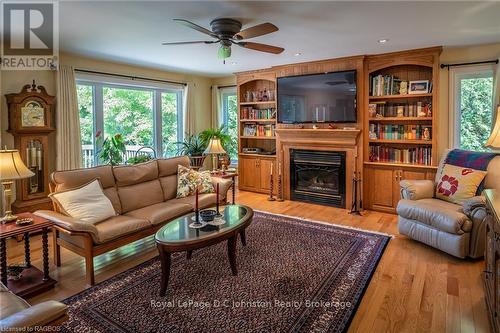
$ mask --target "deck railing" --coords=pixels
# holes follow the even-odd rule
[[[84,168],[87,168],[95,166],[95,154],[93,145],[82,145],[82,163]],[[136,145],[126,145],[126,151],[123,157],[123,161],[127,161],[130,158],[135,156],[137,151],[144,146]],[[145,154],[146,152],[147,154],[148,150],[143,150]]]

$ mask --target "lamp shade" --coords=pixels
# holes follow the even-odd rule
[[[0,150],[0,180],[11,180],[27,178],[34,176],[34,173],[27,168],[23,162],[19,154],[18,150]]]
[[[204,154],[226,154],[226,152],[223,148],[222,146],[219,138],[212,138],[209,143],[209,144],[206,149],[205,148]]]
[[[494,148],[500,148],[500,106],[498,106],[496,120],[494,127],[490,135],[490,136],[484,145],[485,147]]]

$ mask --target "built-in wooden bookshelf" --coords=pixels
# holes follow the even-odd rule
[[[244,74],[237,76],[239,148],[239,189],[260,192],[268,192],[270,188],[269,176],[272,170],[277,173],[276,150],[276,141],[275,130],[277,121],[276,110],[277,106],[276,99],[276,80],[274,72],[264,73],[259,72],[246,75]],[[260,153],[247,153],[243,151],[247,148],[254,148],[259,149]],[[276,190],[276,182],[274,186]]]
[[[436,169],[437,161],[437,126],[439,86],[439,56],[441,48],[432,48],[370,56],[366,58],[364,127],[364,193],[366,208],[394,213],[400,197],[399,190],[399,182],[404,179],[433,179]],[[428,90],[418,93],[409,90],[411,81],[426,81]],[[401,89],[401,82],[407,82],[407,89]]]

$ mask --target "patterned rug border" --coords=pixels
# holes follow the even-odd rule
[[[355,305],[345,326],[343,332],[347,332],[355,316],[363,298],[377,269],[391,239],[395,239],[395,236],[387,233],[367,230],[355,227],[341,225],[324,221],[315,220],[307,218],[294,216],[283,214],[278,214],[270,212],[258,210],[254,210],[254,212],[265,216],[286,218],[291,220],[284,220],[288,223],[300,222],[305,225],[309,225],[318,224],[332,228],[351,230],[362,233],[376,235],[386,237],[386,241],[384,242],[383,246],[379,248],[379,255],[368,278],[363,288],[360,293]],[[104,286],[104,285],[108,285],[129,275],[131,271],[137,270],[149,265],[158,259],[158,254],[156,256],[113,276],[77,293],[70,296],[61,301],[63,303],[69,305],[75,299],[79,298],[80,296],[87,295]],[[182,256],[183,252],[172,254]]]
[[[286,218],[299,220],[303,222],[317,223],[320,224],[332,226],[349,230],[355,230],[361,232],[389,237],[391,240],[397,237],[392,234],[376,231],[369,230],[351,226],[337,224],[324,221],[316,220],[303,217],[299,217],[290,215],[274,213],[266,211],[255,210],[253,211],[262,214],[272,215]],[[289,223],[289,221],[286,222]]]

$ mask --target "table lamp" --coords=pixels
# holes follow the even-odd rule
[[[14,180],[28,178],[34,176],[34,173],[27,168],[20,157],[18,150],[0,150],[0,180],[4,189],[5,201],[6,202],[5,215],[0,221],[3,223],[11,222],[16,220],[17,216],[13,215],[11,210],[12,186]]]
[[[497,109],[497,113],[496,120],[494,127],[490,135],[490,136],[484,145],[486,147],[495,149],[499,149],[500,147],[500,104]]]
[[[211,154],[212,156],[212,163],[213,171],[216,171],[218,168],[218,163],[217,158],[218,154],[226,154],[226,152],[223,148],[222,146],[219,138],[213,137],[212,139],[211,137],[209,144],[205,150],[204,153],[206,155]]]

